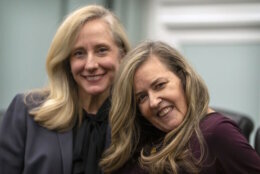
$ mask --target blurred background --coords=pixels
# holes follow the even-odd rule
[[[203,78],[208,86],[211,97],[210,105],[214,107],[221,108],[247,115],[253,121],[254,125],[253,137],[256,128],[260,126],[260,16],[260,0],[46,0],[42,1],[28,0],[0,0],[0,110],[5,110],[8,106],[15,94],[23,92],[46,85],[47,81],[45,70],[45,59],[52,39],[58,27],[67,14],[79,7],[89,4],[100,4],[110,9],[118,16],[125,27],[133,47],[139,42],[146,39],[165,41],[178,49],[190,62]],[[254,138],[250,138],[252,144]]]

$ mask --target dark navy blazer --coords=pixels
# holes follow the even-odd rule
[[[2,119],[0,127],[0,174],[70,174],[72,170],[72,161],[73,139],[72,130],[62,133],[51,131],[37,124],[28,113],[28,109],[23,100],[24,96],[20,94],[14,98]],[[109,133],[107,135],[106,146],[108,146],[110,139]]]

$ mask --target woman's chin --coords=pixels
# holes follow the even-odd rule
[[[98,95],[102,95],[105,94],[106,90],[107,92],[108,90],[101,88],[91,88],[93,89],[89,89],[85,92],[89,95],[96,96]]]

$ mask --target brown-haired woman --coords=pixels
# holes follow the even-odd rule
[[[188,173],[216,174],[229,173],[243,174],[246,173],[255,174],[260,173],[260,158],[253,148],[249,144],[246,139],[240,132],[238,127],[234,122],[209,108],[209,96],[207,88],[203,81],[181,54],[167,44],[160,42],[144,42],[128,53],[121,65],[113,90],[112,101],[112,106],[110,114],[111,134],[111,145],[104,154],[103,158],[100,164],[106,173],[152,173],[156,174],[169,173],[179,174]]]

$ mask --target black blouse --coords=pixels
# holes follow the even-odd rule
[[[73,132],[73,174],[101,174],[102,172],[98,164],[102,154],[104,150],[106,139],[106,133],[108,122],[108,117],[110,106],[110,99],[107,99],[101,107],[96,115],[92,114],[88,114],[87,112],[84,112],[82,125],[80,127],[76,126],[74,127]]]

